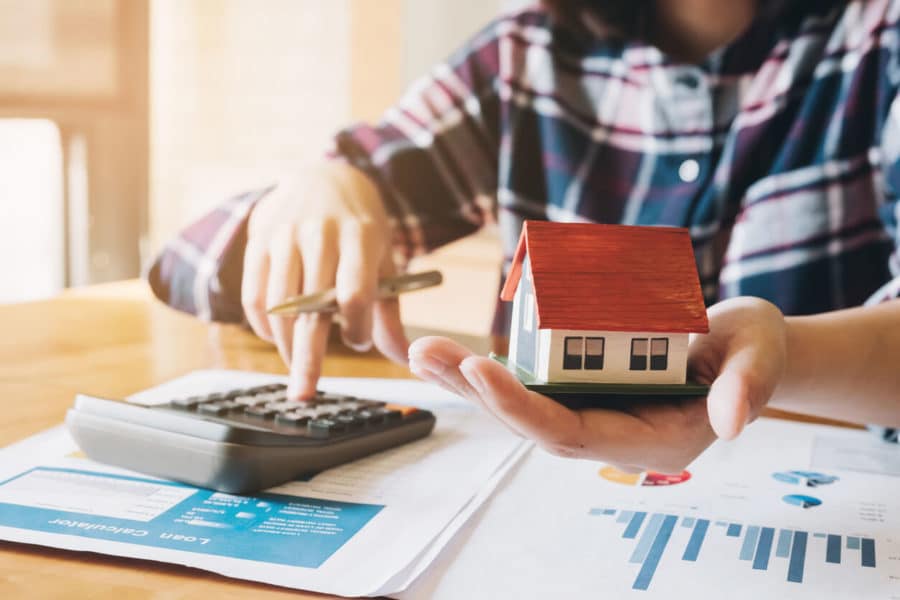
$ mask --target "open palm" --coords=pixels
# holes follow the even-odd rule
[[[476,356],[460,345],[446,338],[430,337],[419,339],[410,348],[410,367],[417,376],[436,383],[477,403],[515,432],[533,440],[552,453],[568,457],[601,460],[626,470],[650,469],[670,473],[682,470],[718,437],[730,439],[736,436],[747,422],[755,418],[775,389],[784,371],[786,340],[783,315],[772,305],[756,298],[736,298],[719,303],[709,309],[710,334],[692,337],[689,349],[689,368],[694,379],[712,385],[708,396],[665,402],[635,401],[627,406],[608,409],[571,410],[551,399],[526,389],[510,371],[491,359]]]

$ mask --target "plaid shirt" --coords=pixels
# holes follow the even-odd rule
[[[769,299],[789,315],[817,313],[900,296],[900,259],[897,252],[900,170],[900,0],[821,1],[817,12],[793,19],[763,15],[739,38],[698,65],[679,63],[640,41],[622,42],[555,24],[540,7],[500,17],[418,83],[375,125],[357,125],[336,134],[335,153],[368,174],[377,185],[392,220],[398,254],[406,259],[471,233],[496,219],[509,260],[524,219],[684,226],[690,229],[706,303],[743,294]],[[241,260],[249,209],[266,189],[233,199],[188,229],[162,253],[149,276],[156,294],[174,306],[208,319],[241,321],[240,293]]]

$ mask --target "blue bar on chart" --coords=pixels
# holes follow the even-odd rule
[[[780,529],[776,550],[776,557],[783,558],[787,558],[790,553],[790,549],[792,530]]]
[[[696,561],[710,522],[704,519],[697,519],[695,526],[684,553],[682,559],[686,561]]]
[[[633,515],[633,511],[621,511],[619,515],[616,520],[617,523],[626,523],[631,519]]]
[[[842,535],[813,533],[780,528],[768,527],[690,517],[680,517],[676,515],[599,508],[588,511],[590,515],[615,516],[615,522],[624,525],[622,539],[638,539],[628,562],[640,566],[632,587],[636,590],[648,590],[680,519],[683,529],[691,529],[681,539],[687,539],[682,556],[684,563],[698,563],[700,552],[713,524],[724,527],[725,538],[742,538],[737,553],[737,560],[750,562],[753,571],[771,571],[774,565],[783,565],[782,561],[773,563],[773,558],[787,559],[787,582],[802,584],[804,577],[806,560],[809,555],[821,556],[818,552],[819,543],[812,540],[824,539],[825,552],[824,559],[826,563],[841,564]],[[875,539],[854,536],[846,536],[847,550],[859,550],[861,567],[875,568],[876,563]]]
[[[826,548],[826,563],[840,564],[841,560],[841,536],[829,534],[827,537]]]
[[[757,546],[752,568],[755,570],[767,570],[774,536],[774,528],[763,527],[760,532],[759,539]]]
[[[625,530],[622,537],[626,539],[634,539],[636,536],[646,516],[647,512],[636,512]]]
[[[661,558],[665,548],[670,538],[677,519],[675,515],[666,515],[660,526],[654,540],[649,553],[644,561],[636,579],[632,587],[638,590],[647,590]]]
[[[752,559],[760,529],[758,526],[749,526],[747,530],[742,547],[740,552],[739,559],[744,561],[748,561]]]
[[[791,582],[802,583],[805,559],[808,532],[795,531],[793,535],[793,542],[789,561],[787,581]]]
[[[866,567],[876,567],[874,540],[866,538],[861,538],[861,566]]]
[[[651,516],[649,524],[645,529],[630,559],[630,563],[643,563],[646,558],[655,539],[657,533],[663,522],[665,514],[656,513]]]

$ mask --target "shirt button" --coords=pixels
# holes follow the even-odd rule
[[[700,84],[700,79],[695,73],[683,72],[676,76],[675,80],[676,84],[691,90],[696,90]]]
[[[679,178],[686,183],[692,183],[698,178],[700,171],[700,166],[697,160],[691,159],[687,159],[681,163],[678,169]]]

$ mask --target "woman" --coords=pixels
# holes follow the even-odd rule
[[[165,252],[150,275],[156,291],[172,304],[210,318],[247,319],[257,335],[274,342],[291,366],[291,394],[304,398],[314,391],[330,322],[326,317],[268,318],[263,310],[290,295],[337,286],[345,343],[361,351],[374,344],[389,357],[408,362],[415,373],[473,399],[513,429],[557,453],[605,460],[627,468],[678,471],[717,437],[732,438],[767,403],[792,410],[890,426],[900,424],[900,303],[888,300],[900,295],[896,189],[900,181],[900,106],[894,102],[900,83],[900,1],[704,0],[548,0],[541,6],[497,19],[417,86],[376,126],[359,125],[337,134],[334,160],[271,189],[236,199],[185,236],[206,255],[202,270],[180,242]],[[373,302],[376,280],[393,272],[396,252],[406,258],[471,233],[496,216],[509,257],[524,218],[674,225],[690,228],[712,333],[691,340],[690,364],[694,377],[712,384],[708,398],[661,406],[635,405],[630,411],[572,411],[525,389],[503,368],[444,339],[427,338],[407,347],[395,301]]]

